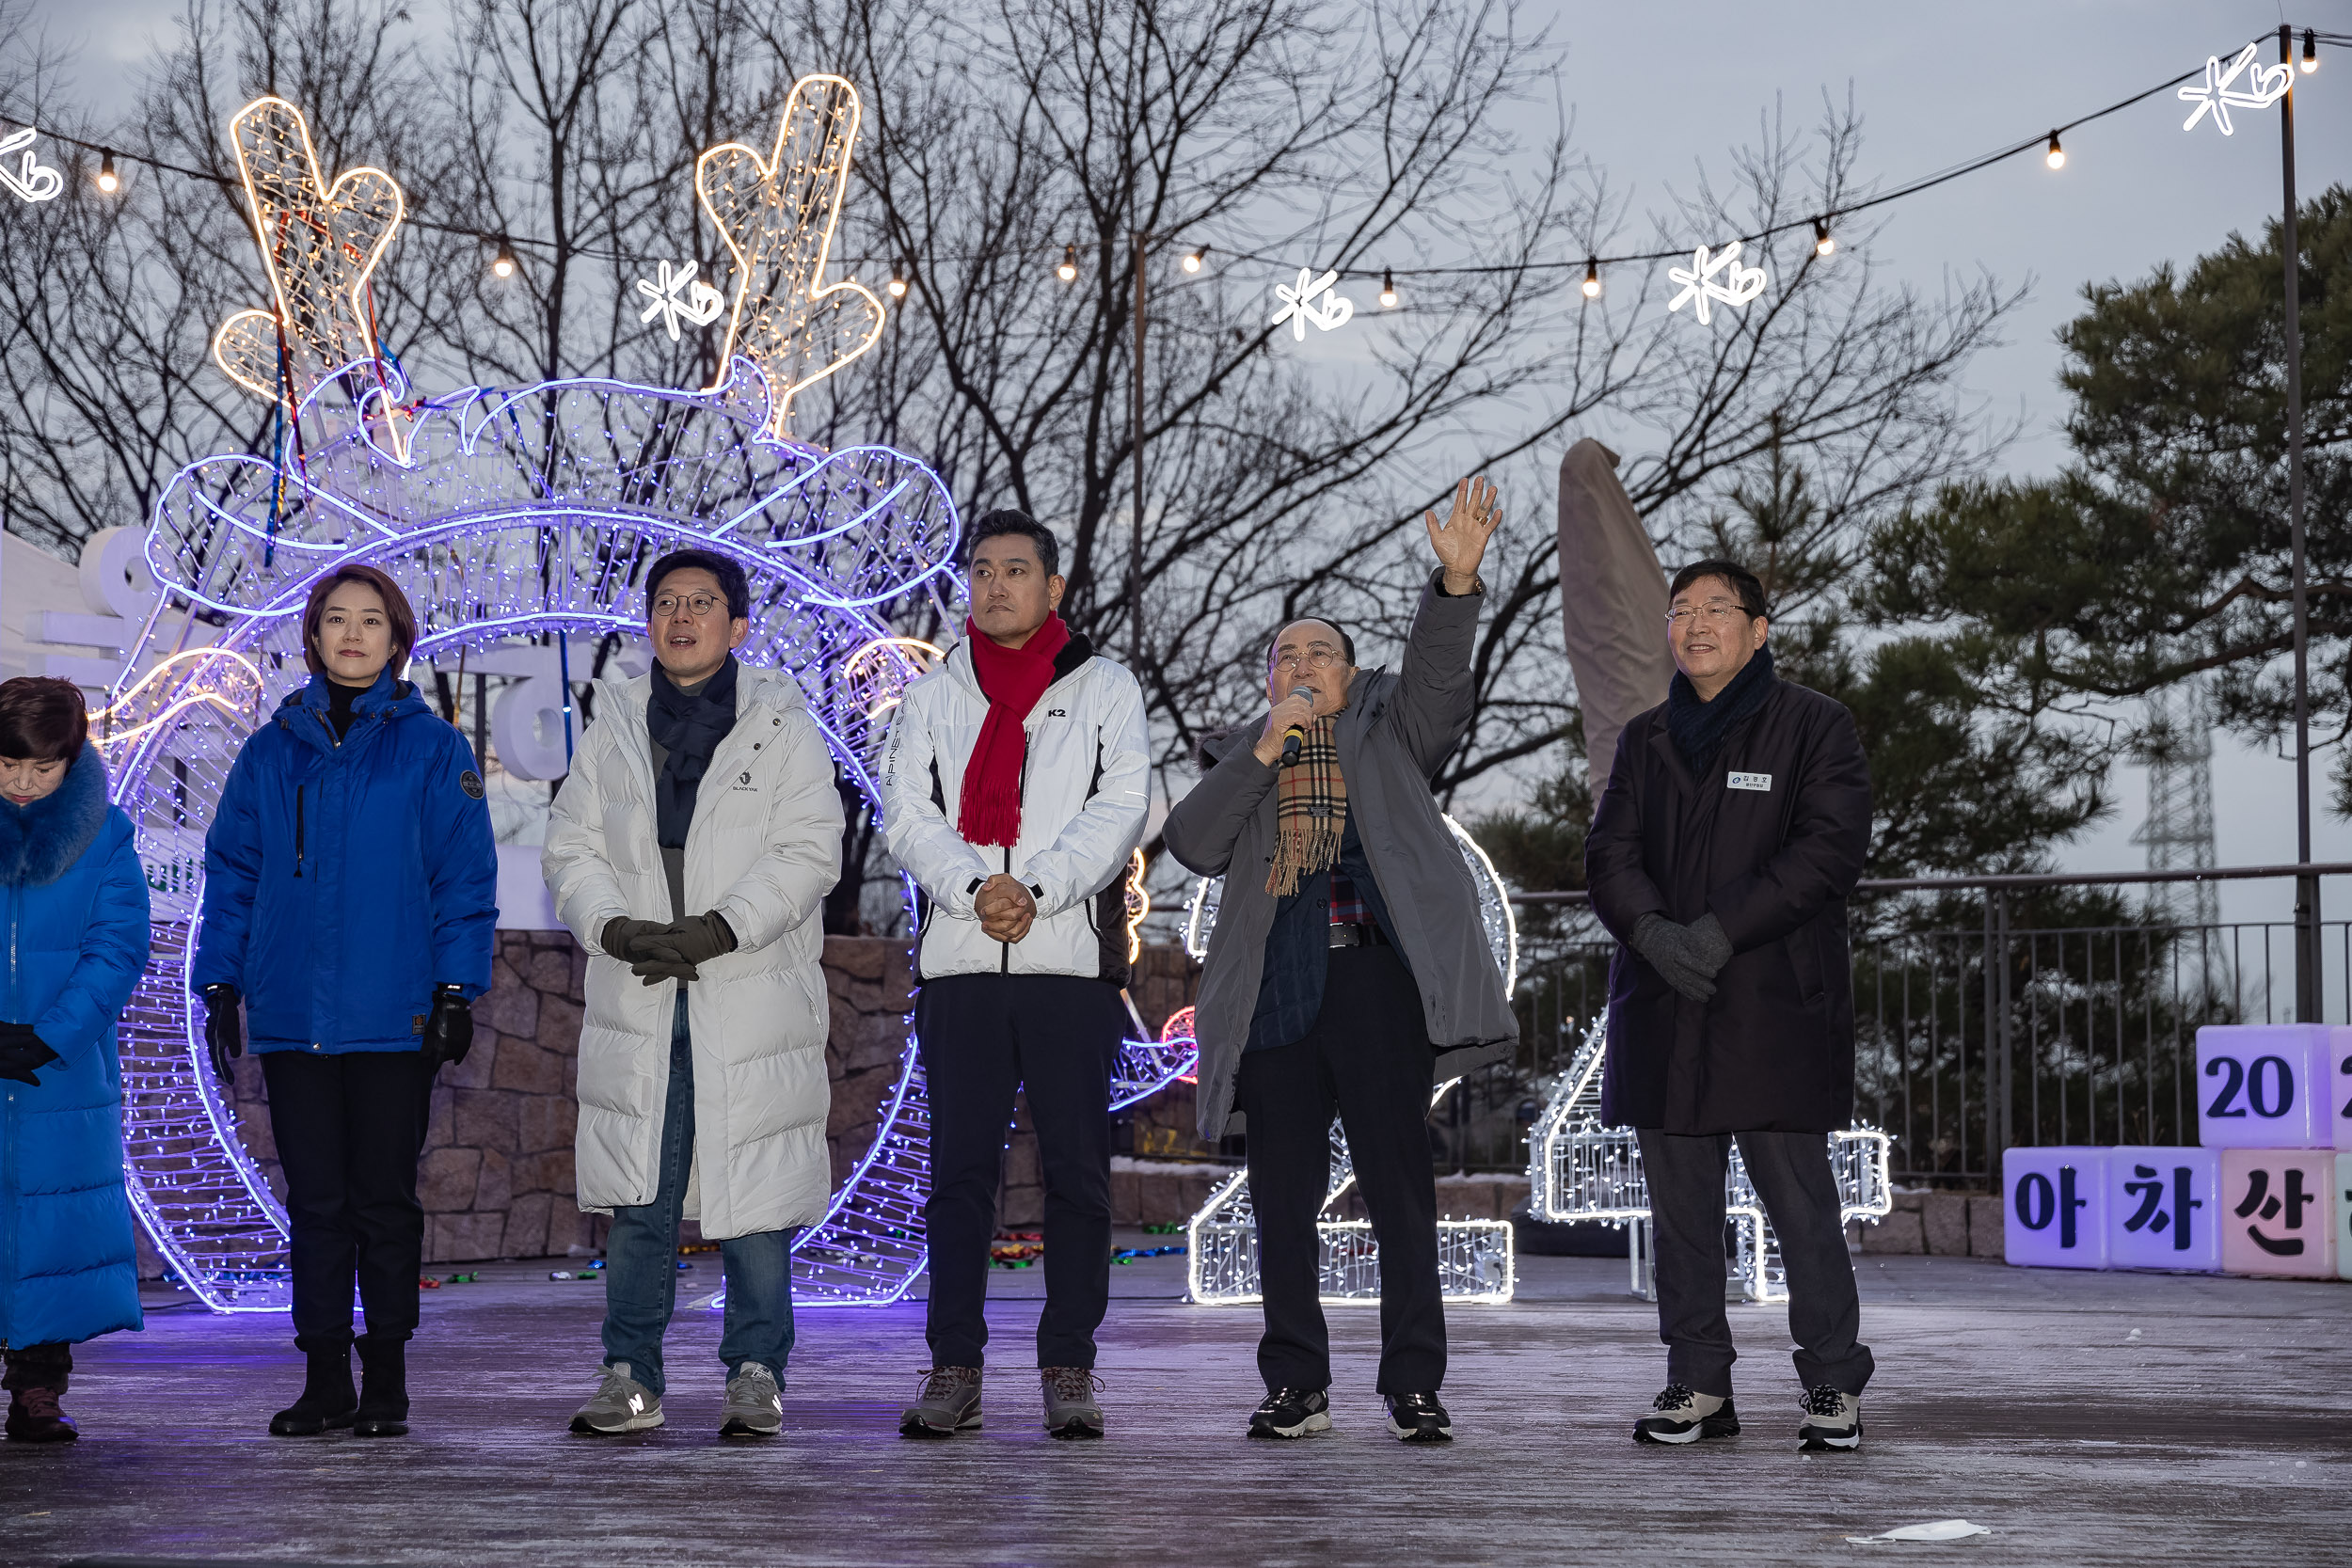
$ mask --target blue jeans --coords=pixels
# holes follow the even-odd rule
[[[694,1148],[694,1095],[686,994],[682,986],[676,1000],[657,1193],[652,1204],[615,1208],[607,1244],[607,1310],[602,1338],[608,1365],[627,1362],[631,1376],[658,1397],[664,1391],[662,1338],[675,1308],[677,1278],[676,1236]],[[781,1384],[794,1338],[790,1248],[797,1232],[787,1228],[721,1242],[725,1291],[720,1357],[730,1372],[746,1360],[765,1365]]]

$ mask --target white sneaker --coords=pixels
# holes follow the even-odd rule
[[[630,1366],[626,1362],[612,1364],[602,1369],[603,1381],[596,1393],[577,1411],[570,1424],[571,1432],[600,1435],[617,1435],[660,1427],[665,1421],[660,1398],[632,1378]]]
[[[1799,1429],[1801,1451],[1849,1450],[1859,1448],[1863,1433],[1859,1396],[1847,1394],[1827,1384],[1807,1389],[1801,1407],[1806,1412]]]
[[[1651,1411],[1636,1420],[1633,1439],[1638,1443],[1686,1445],[1704,1439],[1737,1436],[1740,1429],[1731,1397],[1701,1394],[1680,1384],[1671,1384],[1654,1400]]]

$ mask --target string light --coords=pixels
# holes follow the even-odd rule
[[[1394,309],[1398,303],[1398,296],[1391,273],[1384,268],[1379,302],[1384,309]]]
[[[119,180],[115,164],[114,154],[111,149],[102,149],[101,164],[95,182],[101,191],[107,194],[114,194],[119,187]]]
[[[1064,257],[1056,269],[1057,277],[1065,283],[1074,281],[1078,274],[1078,267],[1074,244],[1066,245]]]
[[[2049,135],[2045,154],[2045,162],[2048,167],[2054,170],[2062,169],[2066,161],[2066,154],[2061,146],[2058,132],[2054,128]]]
[[[1818,217],[1814,220],[1815,237],[1815,248],[1817,256],[1826,258],[1835,253],[1836,243],[1830,231],[1826,217]]]
[[[499,279],[510,278],[516,272],[517,263],[509,242],[502,236],[499,243],[499,249],[492,262],[492,271]]]
[[[1581,292],[1586,300],[1599,299],[1603,291],[1597,260],[1588,259],[1587,269],[1581,286]]]
[[[1188,274],[1196,274],[1201,270],[1208,247],[1204,245],[1196,248],[1188,252],[1183,257],[1181,264],[1184,271]]]
[[[903,277],[894,275],[886,285],[888,293],[895,299],[903,299],[908,292],[908,284]]]
[[[2316,41],[2315,29],[2306,28],[2303,34],[2301,57],[2299,63],[2302,73],[2311,74],[2316,71],[2319,62],[2316,51]]]

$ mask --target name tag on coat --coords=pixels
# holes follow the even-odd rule
[[[1726,784],[1729,789],[1760,792],[1771,792],[1773,776],[1766,773],[1741,772],[1734,771],[1727,774]]]

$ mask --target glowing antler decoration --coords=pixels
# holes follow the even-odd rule
[[[325,182],[305,119],[294,103],[265,96],[240,109],[229,123],[272,293],[273,309],[242,310],[224,324],[213,341],[215,360],[232,380],[262,397],[282,404],[291,421],[323,383],[346,372],[355,379],[354,404],[363,409],[370,396],[381,398],[387,449],[397,462],[405,458],[405,442],[395,405],[405,386],[384,361],[373,328],[367,282],[405,214],[402,192],[389,174],[371,166],[348,170],[330,185]]]
[[[784,111],[771,158],[764,163],[753,148],[732,142],[704,151],[696,165],[696,193],[735,258],[735,291],[720,363],[739,353],[756,363],[769,382],[772,399],[770,433],[784,436],[794,394],[866,353],[881,334],[885,310],[876,295],[854,280],[822,283],[861,116],[855,87],[838,76],[811,75],[796,82]]]

